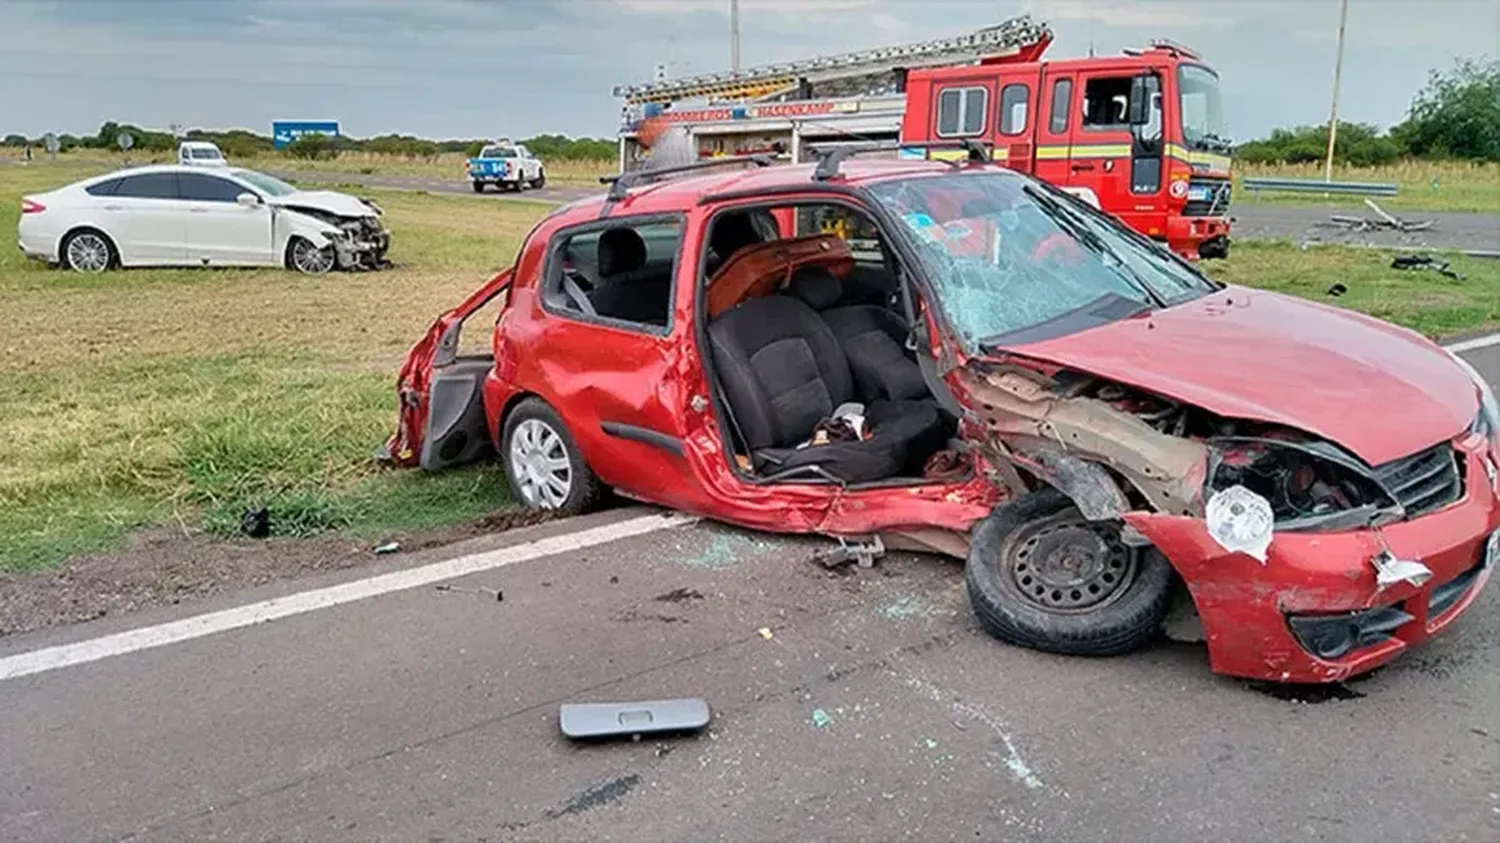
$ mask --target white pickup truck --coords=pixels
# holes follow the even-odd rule
[[[466,169],[474,191],[479,194],[488,185],[495,185],[519,192],[528,188],[542,188],[545,184],[545,175],[542,162],[533,156],[524,145],[502,141],[483,147],[479,156],[469,159]]]

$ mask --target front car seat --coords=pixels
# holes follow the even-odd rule
[[[820,266],[802,266],[793,273],[786,291],[818,311],[839,341],[849,362],[858,400],[867,403],[882,400],[919,400],[931,398],[931,392],[915,359],[904,347],[909,332],[903,320],[886,306],[868,304],[841,304],[842,283],[835,274]]]
[[[774,474],[796,469],[819,469],[828,476],[852,485],[900,476],[910,463],[926,457],[913,452],[933,441],[942,442],[944,421],[932,402],[880,401],[867,404],[865,414],[872,436],[868,439],[799,447],[811,437],[817,425],[842,404],[855,399],[854,381],[844,351],[828,324],[803,301],[784,294],[746,300],[710,323],[707,330],[712,358],[734,424],[757,471]]]

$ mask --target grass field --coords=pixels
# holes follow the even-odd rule
[[[342,154],[336,159],[325,161],[311,161],[278,155],[247,159],[243,162],[246,166],[283,171],[347,172],[365,175],[422,176],[463,181],[466,177],[466,157],[458,154],[448,154],[427,158],[403,158],[392,156],[356,152]],[[598,177],[618,171],[617,161],[609,160],[598,161],[554,159],[544,161],[546,178],[550,184],[599,187]]]
[[[0,571],[49,568],[70,554],[109,549],[139,526],[176,524],[232,534],[244,509],[268,504],[278,531],[295,536],[333,530],[374,538],[386,532],[465,520],[506,504],[503,476],[492,467],[439,475],[375,470],[369,457],[394,424],[394,374],[405,353],[432,319],[508,263],[544,205],[370,190],[387,210],[397,270],[310,278],[274,270],[127,271],[80,277],[24,261],[14,248],[0,249],[0,346],[6,363],[0,370],[0,435],[9,445],[0,457]],[[1433,273],[1391,271],[1388,253],[1335,247],[1303,251],[1289,245],[1240,243],[1229,261],[1205,264],[1218,277],[1320,299],[1335,280],[1350,290],[1336,301],[1440,336],[1500,322],[1500,264],[1455,260],[1466,281],[1453,281]],[[20,194],[66,183],[87,170],[64,166],[0,167],[0,231],[15,231]],[[470,347],[488,343],[482,327],[464,337]],[[483,313],[473,324],[483,326],[494,318]]]
[[[1397,197],[1376,197],[1375,201],[1386,209],[1500,213],[1500,163],[1437,162],[1407,161],[1387,166],[1359,168],[1336,166],[1333,171],[1334,181],[1395,183],[1400,187]],[[1282,193],[1263,193],[1258,200],[1237,183],[1245,176],[1267,176],[1321,180],[1325,171],[1321,165],[1254,165],[1239,163],[1234,166],[1236,204],[1256,201],[1352,207],[1364,205],[1362,198]]]
[[[49,565],[72,553],[106,549],[137,525],[180,523],[231,532],[244,508],[268,504],[280,531],[292,535],[336,527],[362,534],[464,520],[505,503],[504,480],[494,470],[472,470],[441,477],[375,470],[369,458],[394,424],[394,371],[435,314],[454,304],[510,261],[542,206],[443,199],[408,193],[376,193],[393,227],[395,271],[309,278],[278,270],[118,271],[95,277],[76,276],[24,261],[13,247],[0,251],[0,344],[6,362],[0,374],[0,436],[11,444],[0,458],[0,568],[14,570]],[[0,229],[15,231],[19,193],[62,182],[56,169],[0,169]],[[487,341],[482,330],[465,337],[466,344]]]

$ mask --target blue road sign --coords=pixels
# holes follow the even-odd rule
[[[339,125],[337,121],[274,121],[272,125],[273,142],[276,149],[282,149],[294,142],[297,138],[304,134],[323,134],[337,137],[339,133]]]

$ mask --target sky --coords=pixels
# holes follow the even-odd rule
[[[267,135],[273,119],[338,120],[348,136],[400,133],[432,138],[614,134],[621,116],[614,85],[649,79],[657,63],[666,62],[675,76],[729,69],[729,0],[0,0],[0,134],[93,133],[106,119],[152,127],[248,128]],[[1340,0],[740,0],[742,66],[966,33],[1026,11],[1050,24],[1056,36],[1048,57],[1108,54],[1163,36],[1196,49],[1222,76],[1228,129],[1236,141],[1266,136],[1273,127],[1327,122],[1330,101]],[[1400,121],[1431,68],[1450,68],[1455,58],[1500,55],[1500,3],[1493,0],[1349,0],[1339,117],[1384,127]]]

